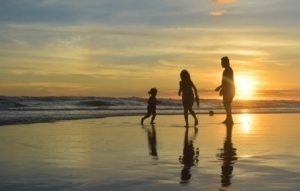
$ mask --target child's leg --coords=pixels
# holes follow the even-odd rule
[[[152,115],[151,114],[148,110],[148,112],[141,120],[141,124],[143,125],[144,120]]]
[[[196,125],[194,126],[198,125],[198,120],[195,113],[192,108],[191,106],[189,109],[189,111],[193,117],[195,121],[194,125]]]
[[[186,123],[185,127],[188,127],[189,126],[188,117],[188,108],[184,106],[184,118]]]
[[[152,111],[152,115],[151,124],[154,124],[154,122],[156,115],[156,111]]]

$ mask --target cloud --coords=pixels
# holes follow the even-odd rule
[[[289,64],[281,63],[276,63],[276,65],[281,66],[285,67],[283,66],[289,66]]]
[[[210,12],[210,15],[216,17],[221,16],[227,13],[227,11],[225,10],[217,10]]]
[[[236,2],[236,0],[211,0],[212,3],[217,4],[231,4]]]

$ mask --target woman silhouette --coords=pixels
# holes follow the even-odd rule
[[[216,88],[215,91],[219,91],[219,95],[222,96],[223,96],[223,104],[226,111],[226,119],[222,122],[225,123],[233,123],[232,115],[231,106],[232,101],[235,95],[234,75],[232,68],[230,66],[230,62],[228,57],[222,57],[221,60],[221,66],[226,69],[223,72],[221,85]]]

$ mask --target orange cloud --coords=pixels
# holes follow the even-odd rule
[[[236,0],[211,0],[212,3],[217,4],[230,4],[236,2]]]
[[[227,13],[227,11],[225,10],[217,10],[210,12],[210,15],[213,16],[218,17],[216,16],[221,16]]]

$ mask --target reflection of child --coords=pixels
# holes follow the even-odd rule
[[[150,123],[153,124],[154,124],[154,122],[156,115],[156,105],[157,103],[161,103],[163,102],[159,101],[156,100],[157,90],[156,88],[151,88],[149,92],[147,93],[151,95],[148,100],[147,114],[141,119],[141,124],[143,125],[144,120],[152,115],[152,118]]]

